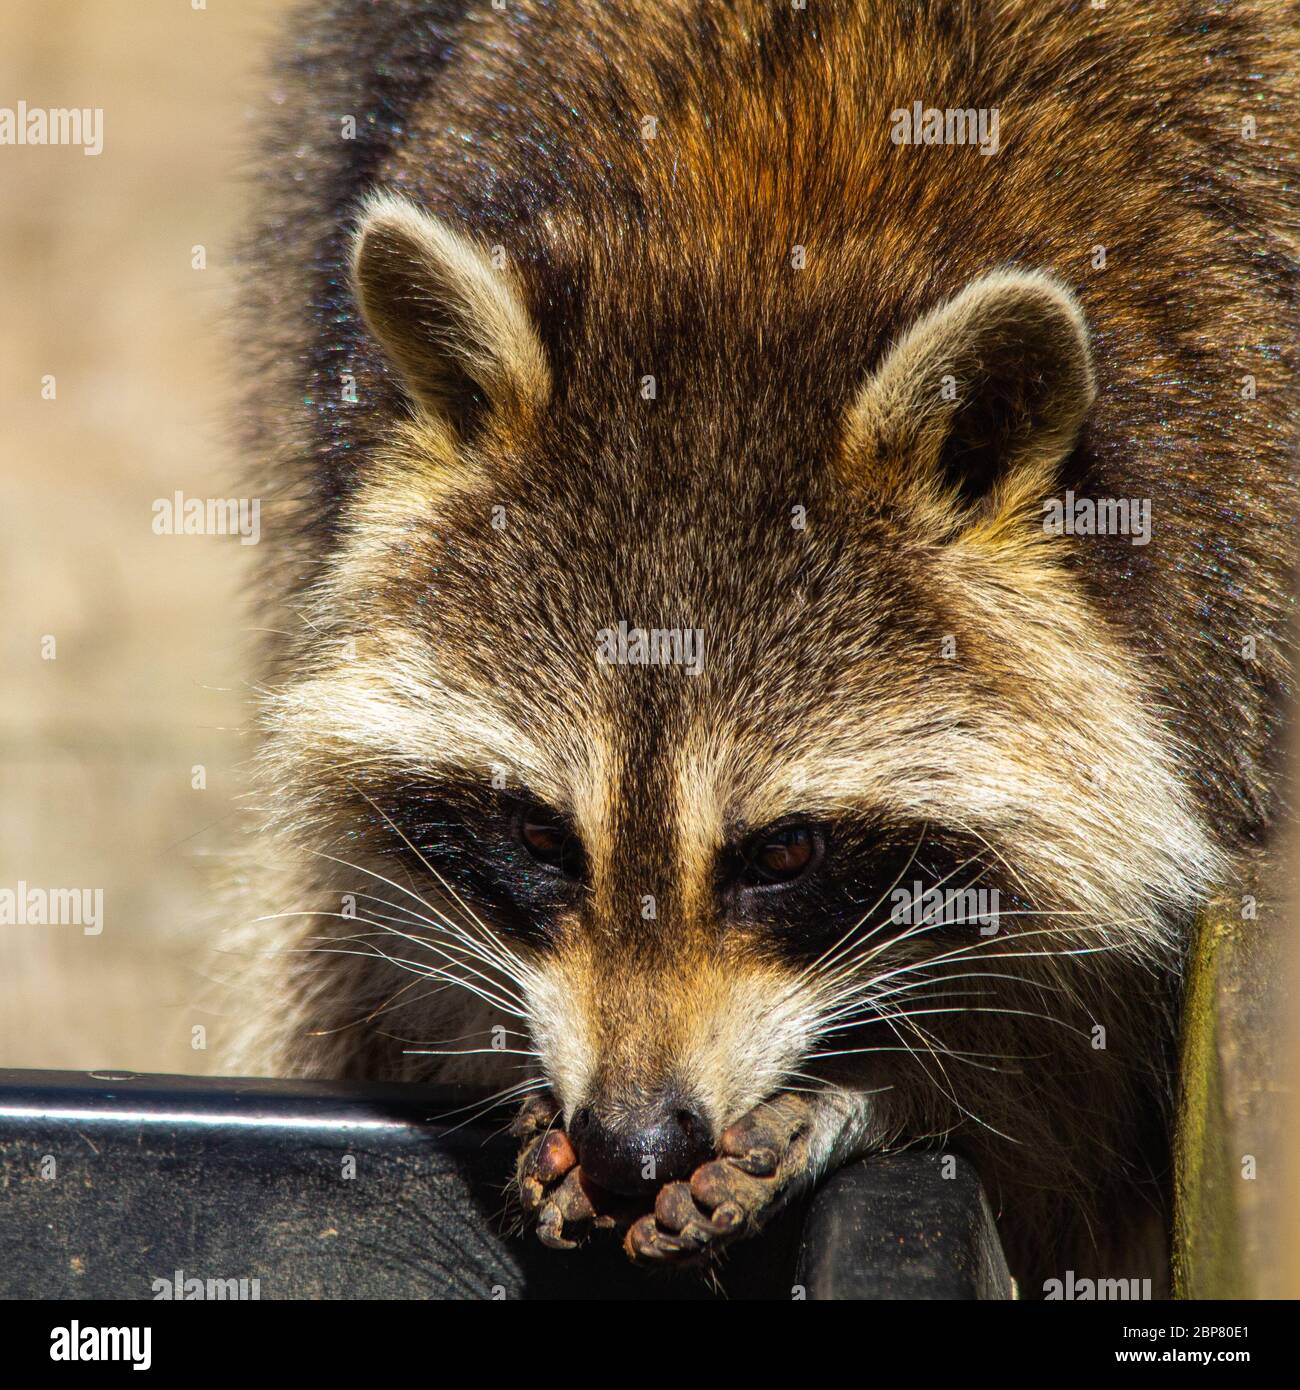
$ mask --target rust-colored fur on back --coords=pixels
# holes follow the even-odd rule
[[[1021,915],[946,964],[983,963],[993,995],[908,1027],[910,1051],[822,1062],[822,1081],[873,1100],[818,1132],[816,1167],[872,1146],[950,1135],[976,1153],[1030,1292],[1047,1274],[1109,1266],[1093,1213],[1159,1205],[1181,966],[1197,902],[1270,824],[1294,538],[1297,8],[1291,4],[1059,6],[809,0],[808,7],[685,0],[616,7],[510,0],[509,6],[304,4],[268,110],[267,192],[249,289],[250,335],[264,365],[252,406],[278,639],[268,656],[262,857],[285,861],[255,912],[313,912],[256,928],[252,948],[291,951],[320,935],[355,950],[358,891],[372,931],[437,932],[410,914],[411,893],[450,912],[473,891],[462,845],[434,876],[402,855],[402,806],[429,787],[484,839],[498,790],[556,807],[584,844],[586,892],[532,911],[535,939],[500,923],[519,908],[475,898],[496,943],[474,959],[495,983],[421,994],[401,952],[272,956],[249,1064],[322,1075],[477,1075],[508,1085],[520,1076],[478,1056],[442,1063],[416,1046],[507,1021],[568,1117],[597,1093],[611,1115],[630,1114],[659,1085],[687,1085],[716,1130],[778,1090],[832,1037],[834,998],[775,907],[741,911],[716,886],[729,845],[796,813],[837,828],[827,862],[841,877],[803,919],[872,907],[871,861],[915,835],[977,862]],[[597,634],[620,624],[704,635],[700,673],[597,661]],[[1073,496],[1150,502],[1150,537],[1048,535],[1042,502]],[[998,148],[896,143],[897,113],[915,106],[998,112]],[[898,981],[936,951],[924,934],[857,961],[861,979]],[[436,968],[464,977],[463,941]]]

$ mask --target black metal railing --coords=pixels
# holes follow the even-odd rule
[[[878,1156],[849,1165],[762,1234],[728,1251],[715,1287],[697,1272],[660,1273],[632,1268],[612,1241],[597,1237],[574,1253],[555,1252],[514,1233],[505,1193],[514,1148],[501,1123],[460,1123],[473,1096],[422,1087],[0,1070],[0,1297],[148,1299],[167,1295],[314,1299],[667,1298],[1007,1298],[1012,1289],[988,1204],[970,1164],[921,1151]]]

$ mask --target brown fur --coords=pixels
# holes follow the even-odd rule
[[[424,786],[504,783],[567,814],[588,851],[590,891],[553,911],[543,940],[513,944],[525,1035],[567,1112],[593,1093],[613,1112],[683,1075],[716,1129],[778,1088],[818,1035],[816,999],[771,922],[735,919],[714,884],[718,856],[747,832],[799,812],[886,842],[926,825],[978,846],[990,881],[1040,913],[980,950],[1009,975],[982,1004],[1020,1011],[935,1016],[906,1052],[825,1063],[834,1085],[882,1091],[851,1143],[828,1139],[827,1162],[864,1147],[949,1135],[976,1153],[1028,1285],[1068,1267],[1128,1275],[1094,1244],[1094,1213],[1158,1207],[1179,977],[1193,912],[1212,876],[1268,826],[1294,523],[1295,388],[1294,6],[1052,8],[1028,4],[659,4],[626,9],[514,1],[460,20],[448,4],[307,5],[266,172],[272,186],[249,306],[268,362],[254,410],[281,482],[269,589],[293,630],[271,655],[265,710],[269,845],[284,845],[286,886],[264,909],[326,911],[365,880],[313,851],[398,878],[391,809]],[[318,1075],[430,1075],[436,1063],[387,1036],[445,1040],[501,1018],[456,990],[417,1003],[397,971],[364,952],[271,960],[260,1063]],[[1068,487],[1089,496],[1152,499],[1153,542],[1045,537],[1039,504]],[[913,103],[1000,109],[1001,151],[893,145],[890,112]],[[619,622],[706,634],[704,673],[597,663],[595,633]],[[292,918],[271,934],[290,950],[315,933],[348,938],[355,920]],[[412,887],[451,915],[460,910],[443,885],[408,859]],[[873,962],[898,969],[934,953],[922,937]],[[1028,931],[1096,954],[1036,956]],[[359,141],[334,140],[339,113],[358,116]],[[945,373],[960,382],[956,408],[936,394]],[[461,1057],[452,1074],[504,1074]],[[375,188],[405,200],[360,211]],[[402,891],[377,889],[401,916]]]

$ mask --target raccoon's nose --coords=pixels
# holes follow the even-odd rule
[[[701,1115],[672,1102],[639,1123],[613,1125],[603,1122],[590,1106],[577,1110],[568,1130],[577,1151],[580,1167],[589,1179],[602,1188],[624,1196],[640,1196],[655,1191],[665,1183],[686,1178],[714,1154],[710,1128]]]

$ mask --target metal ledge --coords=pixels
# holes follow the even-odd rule
[[[8,1298],[152,1299],[179,1280],[252,1281],[261,1299],[713,1298],[1007,1298],[1012,1292],[992,1218],[972,1168],[959,1159],[955,1178],[943,1178],[937,1156],[920,1152],[877,1156],[849,1166],[753,1241],[741,1242],[727,1254],[716,1290],[698,1273],[657,1274],[632,1268],[613,1242],[597,1240],[569,1255],[508,1234],[504,1189],[514,1147],[495,1124],[461,1124],[447,1115],[475,1099],[461,1092],[423,1087],[0,1070],[0,1296]]]

